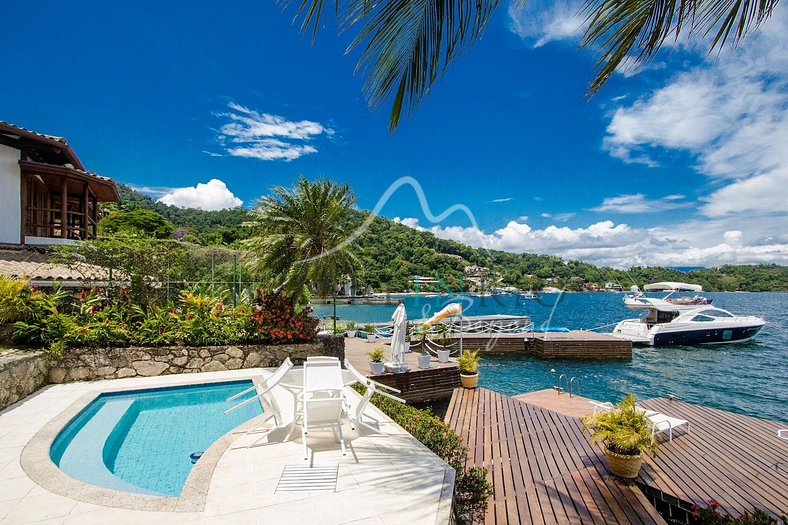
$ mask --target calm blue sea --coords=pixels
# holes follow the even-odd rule
[[[632,391],[641,399],[674,394],[687,401],[788,424],[788,293],[707,293],[715,305],[737,314],[762,315],[769,323],[752,342],[733,345],[686,347],[636,348],[632,362],[611,362],[545,361],[522,356],[487,357],[481,364],[480,386],[511,395],[552,387],[559,373],[580,378],[585,396],[604,401],[615,401]],[[598,327],[636,316],[622,305],[623,294],[545,294],[540,301],[527,301],[513,297],[493,298],[464,298],[467,315],[511,314],[531,316],[535,324],[576,329]],[[382,322],[390,319],[394,306],[338,305],[337,314],[340,318],[362,322]],[[457,298],[420,296],[404,298],[409,319],[426,317]],[[320,305],[315,310],[320,317],[331,314],[331,305]],[[611,326],[599,331],[611,331]]]

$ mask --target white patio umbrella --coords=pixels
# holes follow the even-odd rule
[[[404,356],[405,350],[405,341],[407,326],[407,316],[404,303],[400,302],[392,316],[393,326],[393,332],[391,342],[392,362],[393,368],[401,368],[405,366],[405,360]]]

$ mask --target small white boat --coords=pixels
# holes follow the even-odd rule
[[[520,296],[522,299],[531,300],[538,300],[539,296],[535,293],[534,292],[529,290],[529,291],[521,293]]]
[[[646,317],[624,320],[618,323],[611,335],[629,340],[635,343],[656,346],[715,344],[742,342],[752,339],[766,323],[765,319],[755,316],[737,316],[723,309],[706,305],[688,311],[664,310],[659,307],[649,308]]]
[[[702,287],[698,285],[676,282],[659,282],[644,286],[644,291],[666,291],[667,293],[664,297],[660,298],[647,297],[637,286],[632,286],[632,293],[625,296],[624,303],[627,308],[640,311],[654,309],[666,312],[676,312],[693,310],[699,307],[711,305],[712,300],[698,294],[702,291]],[[697,292],[694,297],[673,297],[676,292]]]

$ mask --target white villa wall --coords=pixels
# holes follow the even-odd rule
[[[17,244],[21,243],[21,175],[19,163],[20,155],[19,150],[0,144],[0,243],[10,243]]]

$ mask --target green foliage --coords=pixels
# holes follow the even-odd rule
[[[458,360],[458,366],[461,374],[470,375],[477,374],[480,359],[479,350],[472,352],[465,350]]]
[[[376,347],[370,352],[368,354],[371,362],[377,363],[382,362],[385,357],[385,355],[382,347]]]
[[[67,299],[68,293],[56,286],[48,293],[30,286],[28,280],[7,279],[0,276],[0,323],[10,323],[20,321],[33,321],[43,318],[56,312],[59,305]]]
[[[760,509],[754,509],[752,513],[748,512],[735,517],[719,512],[720,504],[716,501],[712,499],[707,502],[707,506],[693,505],[692,509],[691,522],[694,525],[788,525],[788,516],[784,515],[780,517],[779,521]]]
[[[346,325],[346,329],[347,331],[351,331],[356,329],[356,323],[352,321],[348,321]]]
[[[162,346],[171,345],[199,346],[248,343],[279,344],[314,341],[318,320],[309,316],[311,309],[297,307],[293,300],[282,295],[258,290],[251,303],[234,308],[226,306],[223,298],[193,291],[183,293],[176,303],[162,305],[138,305],[125,289],[118,290],[117,297],[110,298],[104,290],[84,291],[69,301],[65,300],[66,294],[59,292],[49,295],[26,286],[20,293],[25,314],[23,319],[16,322],[13,337],[19,343],[38,348],[49,348],[54,355],[62,355],[67,348],[84,347]]]
[[[524,290],[538,290],[547,285],[579,291],[585,284],[603,287],[606,282],[620,283],[625,289],[634,284],[641,287],[653,281],[684,281],[700,284],[708,291],[788,291],[788,267],[771,264],[739,266],[728,265],[686,273],[673,269],[654,267],[636,267],[626,271],[599,267],[577,261],[565,261],[552,255],[516,254],[493,250],[476,249],[456,242],[437,238],[432,233],[420,231],[362,211],[348,210],[339,222],[345,238],[353,232],[361,232],[352,245],[358,262],[354,278],[357,289],[369,292],[401,292],[413,288],[412,275],[438,277],[442,283],[439,287],[441,291],[468,291],[469,285],[464,279],[464,268],[471,264],[489,268],[489,281],[497,286],[514,286]],[[240,208],[216,212],[168,207],[121,186],[124,208],[144,207],[161,214],[178,227],[190,226],[195,241],[204,244],[240,244],[239,240],[260,232],[240,225],[253,219],[251,212]],[[230,280],[231,266],[228,259],[209,278],[199,265],[187,262],[200,259],[191,251],[186,264],[174,266],[178,271],[172,277],[199,275],[206,280]],[[214,267],[213,262],[201,266]],[[217,229],[226,230],[221,235]]]
[[[273,287],[297,298],[308,284],[322,295],[333,294],[340,278],[345,275],[352,275],[358,265],[351,241],[342,227],[342,219],[351,212],[356,199],[348,187],[325,181],[310,182],[302,177],[293,189],[275,188],[270,196],[263,198],[252,215],[249,225],[255,234],[243,243],[250,249],[257,267],[270,273]]]
[[[455,516],[459,524],[470,524],[480,521],[483,517],[488,503],[488,499],[493,493],[493,486],[488,480],[488,469],[479,467],[468,468],[466,464],[468,451],[461,438],[453,431],[449,425],[428,410],[422,410],[392,400],[376,394],[372,399],[372,403],[419,441],[453,468],[457,474],[455,481]],[[357,390],[362,391],[362,386],[356,386]]]
[[[608,412],[604,412],[582,418],[585,429],[591,433],[594,440],[603,444],[612,452],[624,455],[639,455],[643,452],[655,454],[659,445],[653,435],[652,427],[643,410],[637,407],[634,394],[629,394],[621,403]]]
[[[161,215],[151,210],[143,208],[137,208],[129,211],[119,211],[113,212],[104,217],[99,223],[99,230],[101,234],[116,234],[120,233],[133,236],[152,237],[160,239],[166,239],[171,237],[176,227]]]

